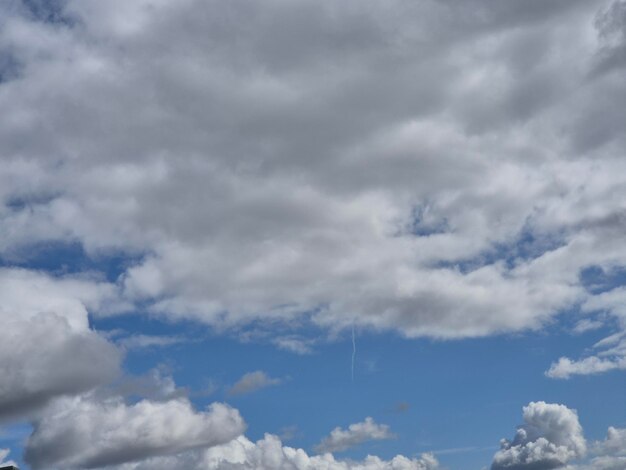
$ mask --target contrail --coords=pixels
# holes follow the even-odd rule
[[[352,383],[354,380],[354,368],[356,351],[355,332],[354,323],[352,326],[352,340],[353,350],[352,354],[351,371],[351,375]]]

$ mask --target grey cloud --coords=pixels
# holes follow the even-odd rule
[[[107,296],[107,289],[89,281],[51,278],[45,275],[16,269],[0,269],[0,320],[3,326],[0,336],[0,419],[17,419],[31,415],[54,398],[63,395],[71,395],[89,390],[113,380],[118,374],[122,355],[117,348],[89,328],[86,305],[95,304]]]
[[[383,440],[391,439],[395,437],[388,425],[381,424],[377,424],[371,417],[367,417],[363,422],[356,423],[349,425],[347,429],[343,429],[339,427],[332,430],[329,436],[325,437],[315,449],[319,452],[336,452],[345,450],[368,441]]]
[[[596,73],[606,73],[623,67],[626,63],[626,2],[623,0],[616,0],[607,9],[597,16],[595,24],[599,32],[602,47],[599,53],[599,63],[597,67]]]
[[[250,372],[243,375],[233,386],[229,388],[228,393],[231,395],[238,395],[250,393],[258,390],[264,388],[277,385],[283,382],[283,379],[269,377],[264,371],[258,370],[259,371]]]
[[[626,467],[626,429],[616,428],[612,426],[608,428],[606,439],[602,441],[596,442],[592,448],[592,452],[595,456],[588,462],[578,465],[573,466],[571,470],[620,470]]]
[[[52,314],[42,314],[23,322],[3,322],[3,336],[0,347],[0,374],[2,378],[0,385],[0,418],[16,418],[30,411],[36,410],[56,396],[82,392],[111,381],[119,373],[120,353],[115,347],[91,332],[74,333],[63,318]]]
[[[196,412],[185,398],[161,402],[143,400],[129,406],[118,398],[111,398],[99,401],[89,397],[77,397],[57,401],[35,425],[35,429],[26,444],[25,459],[34,469],[69,468],[98,468],[148,458],[152,456],[174,454],[185,450],[222,444],[240,435],[245,430],[245,425],[237,410],[220,403],[214,403],[206,411]]]

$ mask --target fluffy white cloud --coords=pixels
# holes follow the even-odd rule
[[[438,462],[435,457],[429,454],[423,454],[419,459],[410,459],[399,455],[388,461],[383,460],[374,456],[369,456],[362,461],[337,460],[330,454],[309,456],[304,450],[283,446],[280,440],[277,436],[266,434],[264,438],[254,443],[243,436],[236,439],[225,445],[217,446],[207,450],[188,453],[173,457],[152,459],[140,463],[121,466],[114,470],[163,470],[173,468],[184,468],[190,470],[255,470],[259,469],[268,470],[435,470],[440,468]]]
[[[315,449],[320,452],[333,452],[342,451],[367,441],[392,439],[394,436],[391,432],[388,425],[378,424],[371,417],[367,417],[363,422],[355,423],[348,426],[345,430],[339,427],[332,430],[329,436],[325,437]]]
[[[524,424],[518,427],[515,437],[512,441],[502,440],[501,449],[495,454],[492,465],[492,470],[545,470],[562,467],[572,460],[580,458],[586,454],[587,446],[576,412],[563,405],[553,404],[548,404],[544,402],[531,402],[523,411]]]
[[[85,279],[57,278],[17,269],[0,269],[0,322],[2,326],[0,337],[0,418],[13,419],[38,409],[56,396],[83,392],[110,381],[119,373],[121,354],[117,348],[89,328],[87,308],[102,303],[111,294],[110,286]]]
[[[243,375],[228,391],[230,395],[237,395],[250,393],[263,388],[280,384],[284,380],[279,378],[273,378],[269,376],[263,371],[257,370],[259,371],[250,372]]]
[[[34,469],[71,468],[97,468],[160,455],[174,454],[189,449],[212,446],[225,443],[240,435],[245,430],[245,425],[237,410],[220,403],[213,403],[205,412],[196,412],[188,401],[182,398],[161,402],[142,400],[129,406],[119,398],[98,400],[88,397],[75,397],[57,401],[35,425],[35,430],[28,440],[24,458]]]

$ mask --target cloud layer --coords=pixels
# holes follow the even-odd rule
[[[174,318],[191,317],[216,326],[242,325],[259,318],[288,322],[303,318],[335,329],[355,324],[411,336],[463,337],[539,328],[554,315],[595,298],[578,276],[587,266],[625,266],[626,253],[614,236],[623,229],[624,132],[623,79],[623,2],[553,1],[497,4],[488,0],[466,2],[343,2],[242,2],[234,6],[188,0],[172,3],[144,0],[129,5],[125,2],[68,1],[45,15],[56,22],[41,22],[42,13],[7,7],[0,39],[6,45],[16,69],[0,86],[2,175],[2,252],[23,254],[27,245],[51,240],[81,244],[89,255],[120,249],[135,260],[118,281],[123,298]]]

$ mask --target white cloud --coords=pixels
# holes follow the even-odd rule
[[[11,451],[8,449],[0,449],[0,465],[5,466],[12,466],[10,465],[16,466],[15,462],[11,460],[5,460]]]
[[[237,410],[220,403],[213,403],[205,412],[196,412],[188,401],[182,398],[161,402],[142,400],[129,406],[119,398],[111,398],[99,401],[89,397],[74,397],[57,401],[36,424],[35,428],[26,445],[25,459],[34,469],[69,468],[94,468],[140,460],[153,456],[173,454],[189,449],[212,446],[225,443],[241,434],[245,430],[245,425]]]
[[[295,353],[301,355],[307,355],[313,352],[312,346],[315,342],[314,340],[302,338],[295,336],[279,336],[273,340],[273,344],[275,344],[278,348]]]
[[[202,451],[183,454],[167,458],[151,459],[140,463],[122,466],[114,470],[163,470],[171,468],[184,468],[190,470],[255,470],[259,469],[268,470],[435,470],[441,468],[436,458],[430,454],[423,454],[420,458],[412,459],[399,455],[388,461],[383,460],[374,456],[369,456],[362,461],[337,460],[330,454],[309,456],[304,450],[283,446],[279,438],[267,433],[264,438],[254,443],[243,436],[236,439],[227,444]]]
[[[332,430],[329,436],[325,437],[316,447],[317,452],[333,452],[342,451],[368,441],[393,439],[395,436],[391,432],[388,425],[378,424],[370,417],[368,417],[362,422],[350,424],[346,430],[339,427]]]
[[[546,373],[547,377],[562,379],[567,379],[574,375],[585,375],[596,374],[614,370],[621,370],[626,369],[626,333],[621,331],[605,338],[599,341],[593,346],[591,355],[579,360],[572,360],[566,357],[561,357],[557,362],[553,363]]]
[[[232,395],[238,395],[250,393],[258,390],[264,388],[277,385],[283,382],[283,379],[269,377],[264,371],[258,370],[257,371],[246,373],[228,390],[228,393]]]
[[[501,449],[493,457],[492,470],[545,470],[562,467],[572,460],[585,456],[587,449],[586,441],[576,412],[563,405],[553,404],[548,404],[544,402],[531,402],[523,411],[524,424],[518,427],[515,437],[512,441],[501,440]]]
[[[170,346],[186,342],[186,338],[179,336],[157,335],[134,334],[124,337],[117,342],[122,346],[129,349],[139,349]]]
[[[580,334],[598,329],[604,326],[604,322],[597,320],[583,319],[578,321],[574,327],[572,331],[576,334]]]
[[[601,373],[616,369],[626,369],[626,357],[604,359],[596,356],[592,356],[577,361],[573,361],[566,357],[562,357],[556,362],[552,364],[546,374],[550,378],[568,379],[573,375],[588,375]]]

